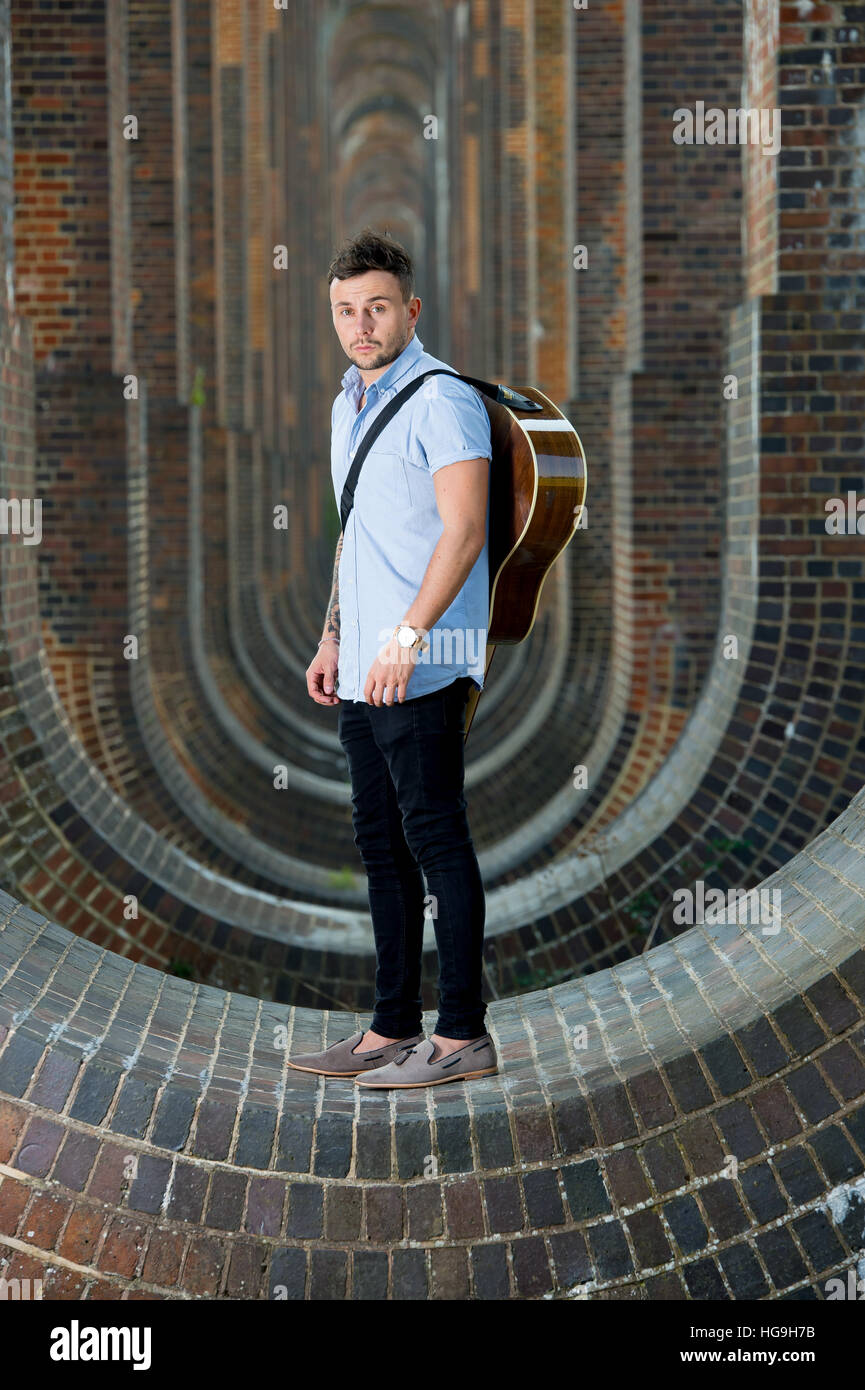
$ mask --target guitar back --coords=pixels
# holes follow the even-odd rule
[[[542,413],[526,415],[482,396],[491,424],[490,514],[489,543],[490,611],[487,636],[487,670],[495,645],[514,645],[526,639],[533,626],[543,585],[553,563],[578,528],[586,497],[586,463],[582,444],[574,427],[545,395],[534,388],[519,388],[522,394],[542,405]],[[470,693],[465,729],[466,737],[481,693],[474,688]]]

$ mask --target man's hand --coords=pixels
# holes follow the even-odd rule
[[[413,673],[419,654],[417,649],[399,647],[394,635],[381,650],[371,667],[364,688],[364,700],[380,707],[383,703],[389,706],[393,704],[396,690],[400,703],[405,697],[407,687]],[[389,698],[385,698],[386,686]]]
[[[335,641],[325,641],[318,649],[317,653],[307,670],[306,675],[308,692],[311,698],[320,704],[331,705],[341,702],[335,692],[338,670],[339,647]]]

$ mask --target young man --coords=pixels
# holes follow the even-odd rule
[[[483,1023],[486,1006],[481,997],[485,905],[482,881],[467,821],[464,793],[464,721],[471,682],[483,688],[489,597],[488,557],[490,430],[488,416],[474,388],[441,375],[426,382],[399,408],[364,459],[347,525],[337,544],[332,593],[318,653],[306,672],[309,697],[322,705],[339,705],[338,731],[351,776],[354,837],[366,870],[377,960],[375,1006],[371,1027],[316,1053],[290,1058],[290,1066],[331,1076],[356,1076],[363,1087],[415,1087],[497,1072],[496,1048]],[[368,427],[394,394],[423,371],[448,365],[427,354],[415,333],[422,302],[414,293],[412,260],[400,244],[367,229],[336,256],[329,270],[331,314],[341,346],[351,362],[332,410],[332,477],[338,507],[352,459]],[[425,902],[430,901],[440,965],[438,1025],[429,1039],[423,1039],[420,977]]]

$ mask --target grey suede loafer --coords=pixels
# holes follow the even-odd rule
[[[488,1033],[467,1042],[458,1050],[434,1059],[435,1045],[430,1039],[425,1039],[416,1046],[406,1048],[390,1063],[381,1067],[371,1077],[359,1076],[354,1084],[365,1089],[382,1088],[414,1088],[494,1074],[498,1071],[498,1059],[493,1041]]]
[[[391,1062],[404,1050],[423,1040],[423,1034],[418,1034],[378,1048],[358,1054],[354,1050],[360,1043],[366,1030],[360,1030],[349,1037],[338,1041],[323,1051],[318,1053],[296,1055],[287,1059],[287,1065],[296,1069],[329,1076],[354,1077],[365,1071],[383,1067]]]

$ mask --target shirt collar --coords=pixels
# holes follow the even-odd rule
[[[415,333],[397,358],[389,365],[388,369],[367,388],[367,400],[372,391],[381,396],[398,382],[414,364],[424,351],[423,345]],[[356,365],[353,362],[342,378],[342,383],[346,396],[356,405],[363,391],[363,381]]]

